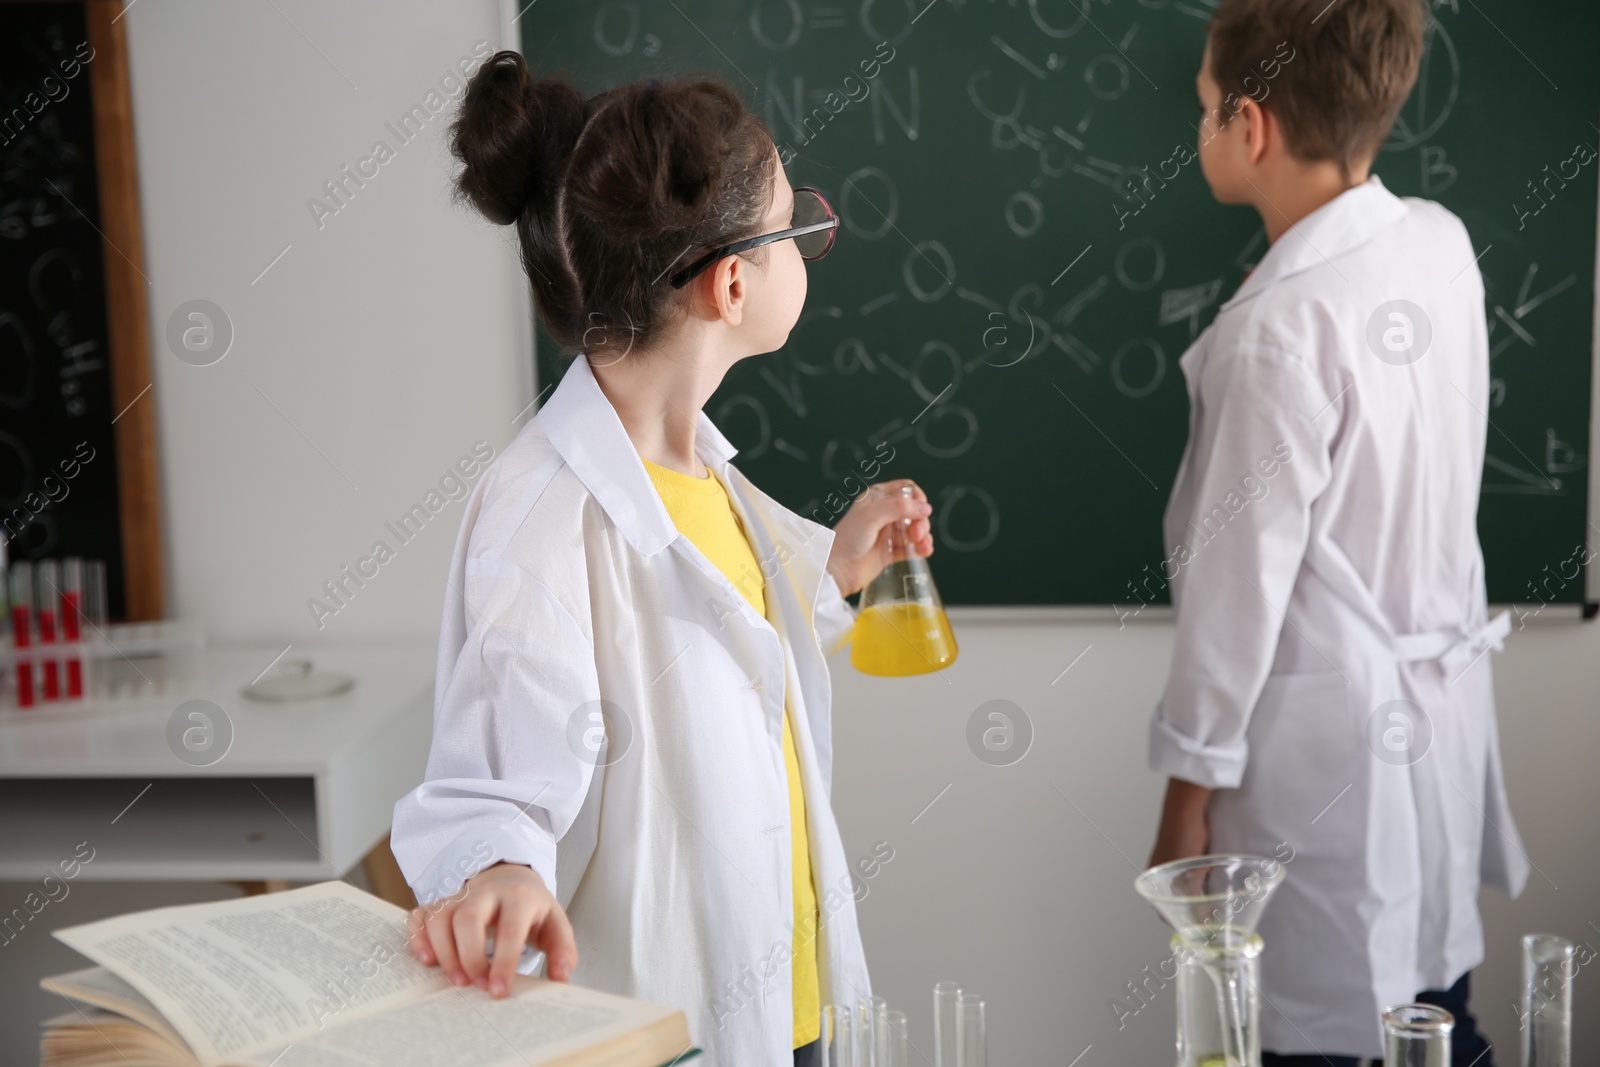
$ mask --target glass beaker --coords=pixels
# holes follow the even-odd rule
[[[863,590],[853,635],[852,664],[863,673],[881,676],[907,676],[940,670],[954,662],[959,650],[925,559],[917,554],[906,537],[912,519],[889,524],[887,531],[892,560]],[[876,498],[896,496],[915,498],[912,485],[895,487],[869,486],[868,493]]]
[[[1385,1067],[1449,1067],[1451,1059],[1450,1034],[1454,1024],[1453,1015],[1445,1009],[1426,1004],[1407,1004],[1388,1007],[1382,1017],[1385,1034]]]
[[[1233,1067],[1260,1062],[1259,1027],[1259,959],[1263,944],[1259,935],[1251,934],[1238,946],[1225,950],[1212,946],[1198,952],[1190,950],[1181,937],[1174,935],[1171,944],[1176,965],[1177,1067]],[[1239,1019],[1241,1026],[1231,1033],[1224,1019]],[[1223,1002],[1230,996],[1238,1002],[1231,1007]]]
[[[1551,934],[1531,934],[1523,937],[1523,982],[1520,1025],[1523,1067],[1571,1067],[1572,981],[1577,972],[1576,945],[1568,939]]]

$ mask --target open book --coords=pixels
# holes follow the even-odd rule
[[[573,1067],[658,1067],[694,1056],[682,1011],[555,982],[518,975],[508,997],[496,1001],[478,989],[452,987],[438,969],[421,965],[406,946],[405,911],[341,882],[328,882],[291,891],[204,904],[157,909],[62,929],[54,935],[101,966],[41,980],[42,987],[67,997],[73,1010],[44,1022],[41,1067]]]

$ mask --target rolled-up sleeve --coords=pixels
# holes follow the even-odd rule
[[[1176,603],[1175,642],[1168,684],[1149,727],[1149,764],[1154,771],[1211,788],[1236,788],[1242,780],[1248,756],[1246,728],[1274,661],[1284,615],[1306,551],[1313,503],[1329,482],[1328,435],[1338,420],[1322,390],[1307,367],[1291,354],[1268,351],[1212,353],[1202,386],[1202,414],[1192,446],[1204,465],[1188,475],[1195,480],[1194,507],[1180,545],[1167,545]]]
[[[1149,748],[1150,765],[1165,776],[1177,778],[1210,788],[1235,788],[1242,779],[1247,755],[1247,746],[1241,737],[1231,743],[1210,745],[1201,742],[1175,728],[1164,721],[1164,710],[1159,708],[1150,725]]]
[[[500,861],[528,865],[556,895],[557,844],[573,825],[602,761],[587,745],[599,726],[600,691],[592,646],[582,628],[544,584],[515,564],[499,559],[468,558],[449,588],[436,684],[433,736],[424,783],[396,803],[391,845],[404,875],[422,904],[455,894],[467,878]]]

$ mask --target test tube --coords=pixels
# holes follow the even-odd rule
[[[32,647],[32,612],[34,601],[34,581],[33,564],[28,561],[17,561],[10,569],[11,609],[13,647],[19,649]],[[16,667],[17,691],[17,703],[19,707],[32,707],[35,702],[32,662],[19,660]]]
[[[952,981],[940,981],[933,986],[935,1045],[935,1067],[957,1067],[959,1060],[959,1028],[958,1001],[962,991],[958,982]]]
[[[53,645],[58,641],[57,624],[60,595],[59,566],[56,560],[46,559],[36,563],[35,588],[36,596],[35,607],[39,645]],[[59,660],[52,656],[42,663],[42,698],[47,701],[57,700],[60,696]]]
[[[10,593],[9,588],[6,541],[0,538],[0,644],[9,644],[11,639]],[[9,687],[8,673],[3,665],[0,665],[0,702],[2,702]]]
[[[822,1028],[819,1061],[820,1067],[862,1067],[859,1056],[859,1029],[856,1009],[847,1004],[826,1005],[822,1011]]]
[[[958,1029],[960,1048],[959,1067],[987,1067],[985,1002],[980,996],[963,992],[958,999]]]
[[[1530,934],[1522,938],[1523,953],[1521,1023],[1522,1064],[1526,1067],[1571,1067],[1572,980],[1576,975],[1576,946],[1571,940],[1552,934]]]
[[[105,561],[98,559],[90,559],[85,562],[84,613],[85,621],[97,628],[102,628],[109,623],[109,605]]]
[[[61,563],[61,616],[63,639],[69,643],[79,643],[82,639],[81,619],[83,608],[82,592],[83,588],[83,560],[77,557],[67,557]],[[66,660],[66,685],[68,698],[80,698],[84,695],[83,682],[83,662],[80,654],[74,653]]]
[[[1451,1060],[1450,1034],[1454,1024],[1453,1014],[1434,1005],[1416,1003],[1394,1006],[1385,1010],[1382,1017],[1386,1038],[1385,1067],[1449,1067]]]
[[[875,1067],[908,1067],[909,1057],[908,1020],[904,1011],[886,1009],[876,1021],[876,1056]]]
[[[873,1067],[876,1062],[877,1032],[883,1016],[888,1011],[886,998],[879,996],[869,996],[858,999],[858,1036],[860,1067]]]

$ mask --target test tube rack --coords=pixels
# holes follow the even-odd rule
[[[91,627],[77,641],[36,642],[24,647],[0,647],[0,714],[32,715],[91,706],[115,706],[162,698],[183,688],[195,675],[200,652],[206,646],[201,626],[184,620],[158,621],[109,624]],[[80,674],[81,686],[68,685],[74,671]],[[72,688],[81,689],[81,695],[69,695]]]

